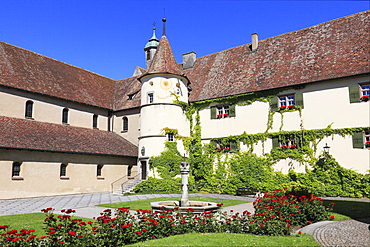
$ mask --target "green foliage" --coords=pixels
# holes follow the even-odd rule
[[[143,194],[164,193],[181,193],[181,188],[177,185],[181,185],[181,178],[171,179],[161,179],[149,177],[148,180],[143,181],[134,188],[134,192],[137,193]]]
[[[324,154],[313,166],[313,170],[306,173],[299,174],[292,171],[289,174],[292,181],[294,181],[310,189],[314,193],[324,196],[360,197],[368,197],[370,184],[369,175],[363,175],[352,170],[341,167],[337,161],[332,157]]]
[[[156,168],[157,172],[160,174],[161,178],[168,179],[174,177],[180,173],[179,163],[184,160],[183,159],[180,153],[177,149],[177,143],[175,142],[166,142],[165,145],[166,150],[162,152],[159,156],[156,156],[151,158],[149,163],[152,168]]]

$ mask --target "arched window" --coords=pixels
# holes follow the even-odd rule
[[[28,118],[32,118],[33,108],[33,102],[31,101],[27,101],[26,104],[25,113],[25,117]]]
[[[68,123],[68,114],[69,110],[66,108],[64,108],[62,112],[62,123],[66,123],[64,124]]]
[[[127,117],[123,117],[123,129],[121,129],[125,132],[129,131],[128,130],[128,118]]]
[[[12,177],[19,177],[20,175],[21,167],[21,163],[17,162],[14,162],[12,166]]]
[[[103,165],[102,164],[98,164],[97,167],[97,177],[102,177],[102,173]]]
[[[98,122],[98,115],[94,114],[93,117],[93,128],[97,128]]]
[[[60,177],[66,177],[67,173],[66,174],[67,170],[67,164],[63,163],[60,165]]]

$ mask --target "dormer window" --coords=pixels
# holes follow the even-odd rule
[[[137,93],[132,94],[128,95],[128,100],[132,100],[136,97]]]

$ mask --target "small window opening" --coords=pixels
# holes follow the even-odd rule
[[[32,118],[33,112],[33,103],[32,101],[28,101],[26,102],[26,106],[25,117],[28,118]]]
[[[64,124],[68,123],[68,114],[69,110],[66,108],[64,108],[62,112],[62,123],[66,123]]]
[[[93,128],[97,128],[98,122],[98,115],[94,114],[93,117]]]

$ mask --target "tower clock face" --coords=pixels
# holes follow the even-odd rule
[[[160,86],[161,88],[165,90],[168,90],[172,88],[172,82],[169,80],[163,79],[162,81],[161,79]]]

